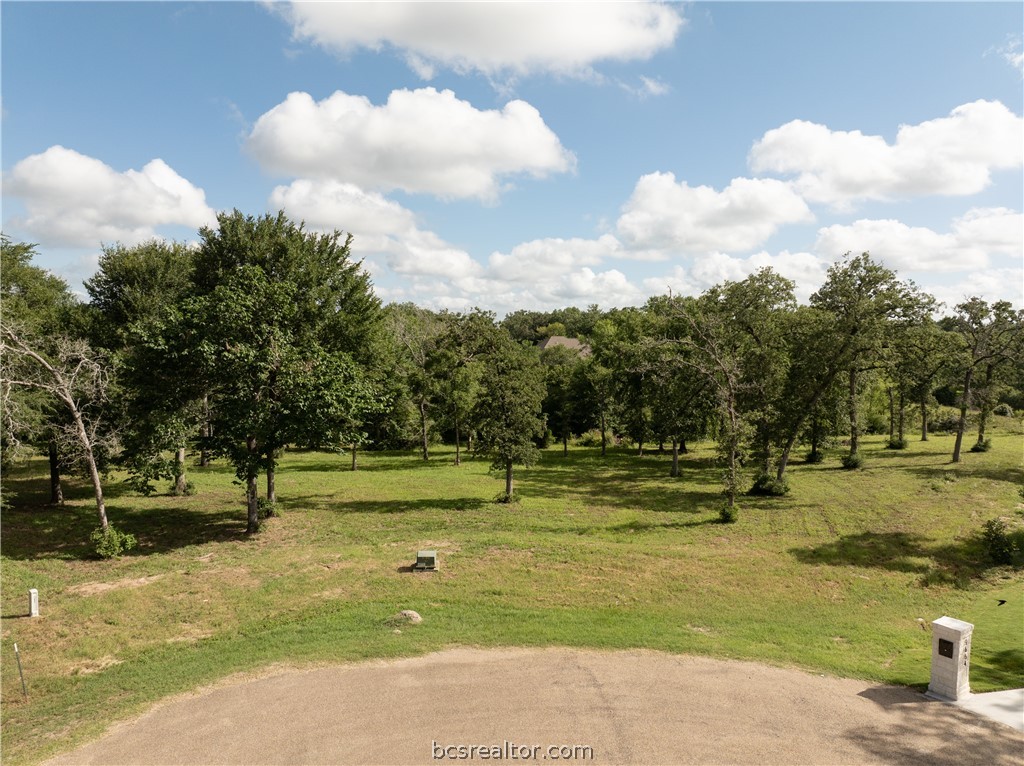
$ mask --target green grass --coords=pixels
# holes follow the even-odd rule
[[[984,521],[999,515],[1020,523],[1023,440],[1019,423],[1000,417],[991,450],[949,465],[952,437],[938,436],[902,451],[884,450],[884,437],[868,437],[864,470],[842,471],[835,453],[820,465],[793,464],[787,498],[744,498],[738,523],[715,523],[722,500],[712,446],[704,443],[683,458],[683,477],[668,477],[670,458],[574,448],[566,459],[553,448],[535,468],[517,473],[519,504],[493,504],[502,484],[479,459],[452,466],[452,451],[438,447],[428,464],[411,454],[364,454],[354,474],[344,456],[290,451],[283,459],[277,482],[282,517],[270,520],[258,537],[245,539],[242,491],[225,464],[191,472],[197,496],[142,498],[109,480],[108,511],[115,526],[138,536],[139,548],[111,563],[90,559],[86,540],[96,521],[87,486],[73,483],[65,509],[47,508],[45,465],[40,459],[4,478],[11,507],[2,517],[2,754],[6,763],[31,763],[80,743],[161,698],[276,663],[302,665],[424,653],[452,645],[638,647],[752,660],[923,688],[929,679],[929,622],[944,614],[975,622],[971,688],[981,691],[1024,686],[1024,571],[991,565],[977,536]],[[438,549],[441,569],[434,574],[404,571],[421,548]],[[418,610],[425,622],[396,633],[387,618],[404,607]],[[12,647],[20,648],[30,697],[23,702]],[[42,618],[25,619],[29,587],[40,592]]]

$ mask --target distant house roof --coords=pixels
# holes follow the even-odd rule
[[[542,341],[539,345],[540,349],[543,350],[551,347],[560,346],[575,350],[579,352],[581,356],[589,356],[591,352],[590,347],[577,339],[558,335],[554,335]]]

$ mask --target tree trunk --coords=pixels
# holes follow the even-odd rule
[[[642,434],[639,438],[638,447],[638,457],[643,457],[644,437]]]
[[[98,515],[100,519],[101,527],[105,533],[108,528],[108,521],[105,509],[105,503],[103,495],[100,477],[91,449],[86,454],[89,471],[94,490]]]
[[[181,496],[185,494],[187,481],[186,480],[186,474],[185,463],[186,451],[184,446],[177,448],[175,455],[174,472],[174,481],[173,494],[177,496]]]
[[[505,491],[507,500],[511,500],[513,496],[513,464],[512,460],[506,460],[506,487]]]
[[[568,452],[568,433],[563,431],[562,437],[563,449],[563,456],[567,458]]]
[[[454,464],[457,466],[461,465],[461,457],[460,436],[458,415],[456,414],[454,419],[456,452]]]
[[[606,456],[606,445],[607,441],[606,434],[606,417],[604,412],[602,410],[601,415],[601,453],[602,457]]]
[[[670,473],[670,477],[677,477],[680,475],[679,464],[679,443],[678,439],[674,437],[672,440],[672,465]]]
[[[792,425],[788,438],[780,456],[779,467],[777,473],[777,480],[783,480],[789,457],[799,435],[803,424],[809,412],[814,411],[821,397],[833,382],[841,370],[838,366],[819,380],[819,385],[810,399],[806,407],[802,409],[801,413]],[[848,339],[840,350],[840,355],[846,350],[849,344]]]
[[[256,456],[258,456],[255,437],[249,436],[246,441],[249,460],[246,477],[247,521],[246,534],[253,534],[259,531],[258,501]]]
[[[898,403],[897,428],[898,432],[898,438],[900,445],[903,445],[905,441],[905,400],[902,386],[899,392]]]
[[[967,369],[965,376],[964,386],[960,410],[960,415],[952,458],[952,462],[956,463],[960,462],[960,457],[963,437],[966,427],[967,413],[969,405],[971,393],[971,386],[974,368],[972,366]]]
[[[267,489],[267,499],[268,503],[276,503],[276,462],[272,454],[268,456],[268,462],[266,471]]]
[[[428,446],[428,435],[427,426],[426,405],[425,400],[421,399],[419,403],[419,408],[421,420],[422,452],[423,461],[429,461]]]
[[[72,408],[73,417],[75,421],[79,439],[83,447],[91,480],[93,485],[96,504],[102,532],[106,532],[109,526],[105,508],[105,504],[99,472],[95,460],[91,442],[80,414],[77,408]]]
[[[781,481],[787,468],[789,456],[796,439],[796,436],[791,435],[791,436],[784,447],[780,456],[779,465],[777,472],[777,479]]]
[[[921,441],[928,441],[927,412],[927,405],[926,394],[923,394],[920,401],[921,427]]]
[[[850,421],[850,453],[851,457],[857,455],[859,444],[859,436],[857,402],[857,370],[855,366],[852,366],[849,371],[849,400],[848,404]]]
[[[54,505],[64,505],[60,473],[59,459],[56,441],[51,439],[48,444],[48,449],[50,476],[50,502]]]
[[[210,459],[209,451],[205,447],[205,440],[211,436],[210,417],[209,399],[208,395],[204,395],[203,400],[203,421],[200,434],[204,441],[204,446],[200,451],[200,467],[209,467]]]
[[[664,437],[660,437],[658,452],[660,454],[664,454],[665,450],[665,441]]]
[[[993,372],[996,366],[989,364],[986,369],[984,394],[982,399],[979,416],[979,426],[977,444],[982,445],[985,440],[985,433],[988,419],[992,409],[991,398]]]
[[[730,397],[729,406],[729,417],[730,425],[729,444],[728,471],[727,502],[730,509],[735,507],[736,488],[738,483],[737,476],[737,444],[738,426],[736,421],[734,400]]]
[[[809,461],[813,463],[817,462],[819,455],[819,445],[820,439],[817,412],[816,410],[811,419],[811,431],[810,435],[811,439],[811,450],[809,456]]]
[[[895,411],[894,396],[892,387],[887,387],[887,391],[889,404],[889,441],[891,444],[894,440],[895,430]]]
[[[351,459],[351,470],[356,471],[358,467],[357,464],[357,443],[353,441],[351,449],[352,454]]]
[[[685,436],[680,438],[679,450],[681,454],[688,454],[688,448],[686,443]]]
[[[89,433],[85,429],[85,424],[77,408],[72,407],[72,415],[75,419],[75,427],[78,431],[78,437],[82,444],[85,454],[85,461],[89,468],[89,476],[92,480],[92,490],[96,497],[96,513],[99,517],[99,527],[105,532],[109,525],[106,521],[106,505],[103,501],[103,486],[99,480],[99,470],[96,466],[96,460],[92,453],[92,442],[89,438]]]

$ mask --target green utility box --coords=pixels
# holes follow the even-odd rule
[[[433,550],[422,550],[418,552],[416,562],[413,567],[414,570],[423,571],[433,571],[437,569],[437,553]]]

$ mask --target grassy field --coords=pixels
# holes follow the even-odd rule
[[[1024,448],[1020,422],[1000,417],[991,451],[949,464],[952,437],[938,436],[900,452],[883,450],[883,437],[868,437],[864,471],[842,471],[835,455],[821,465],[794,464],[786,498],[745,498],[737,524],[716,523],[722,497],[711,444],[699,445],[683,458],[683,477],[670,479],[668,456],[575,449],[566,457],[551,449],[537,467],[517,474],[522,502],[508,507],[491,502],[503,486],[479,459],[452,466],[452,451],[438,447],[427,464],[413,454],[364,454],[354,474],[344,456],[290,451],[283,459],[277,483],[283,514],[252,539],[245,539],[242,489],[224,464],[191,472],[197,495],[140,497],[109,480],[108,511],[115,526],[138,536],[139,548],[115,562],[90,559],[86,539],[96,520],[86,485],[68,486],[66,508],[47,508],[45,462],[38,460],[4,478],[11,506],[2,516],[2,753],[5,763],[31,763],[80,743],[165,696],[278,663],[294,666],[421,653],[453,645],[637,647],[746,659],[923,688],[929,679],[930,621],[945,614],[975,623],[971,681],[975,692],[1024,686],[1024,571],[992,566],[977,536],[985,520],[1000,516],[1019,524]],[[440,572],[414,574],[406,569],[423,547],[439,550]],[[420,611],[425,622],[396,632],[388,617],[405,608]],[[26,590],[34,586],[40,593],[42,617],[28,620]],[[23,701],[12,643],[20,648],[29,694]],[[270,709],[253,712],[260,721],[273,720]]]

